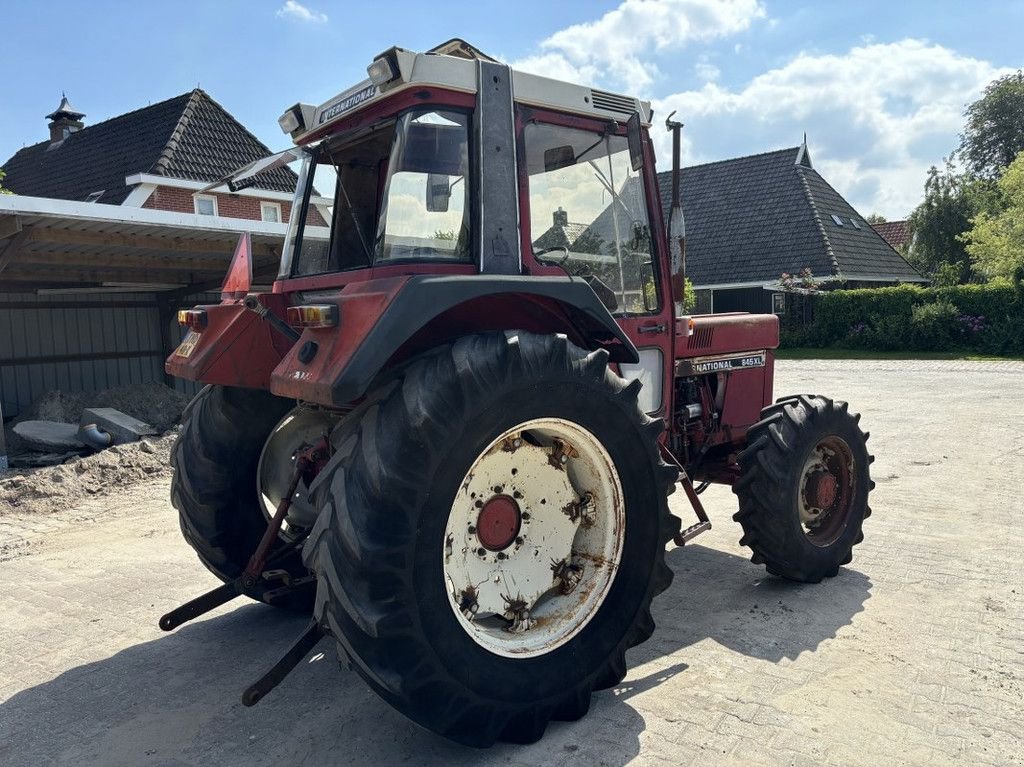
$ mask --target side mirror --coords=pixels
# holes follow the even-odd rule
[[[632,170],[637,171],[643,167],[643,145],[642,130],[639,112],[635,111],[626,123],[627,131],[627,140]]]
[[[564,145],[550,148],[544,151],[543,159],[545,172],[549,172],[572,166],[576,160],[574,151],[571,145]]]
[[[444,174],[429,173],[427,176],[426,199],[426,207],[428,212],[447,212],[449,209],[449,204],[451,196],[451,187],[448,176]]]

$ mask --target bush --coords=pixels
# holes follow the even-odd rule
[[[961,315],[960,310],[948,300],[942,299],[935,302],[917,305],[912,308],[908,343],[914,350],[941,351],[953,347],[962,329],[962,325],[959,319]]]
[[[815,295],[814,320],[802,328],[790,328],[782,337],[782,347],[836,347],[888,351],[921,350],[972,350],[990,354],[1024,355],[1024,285],[1006,280],[989,283],[930,288],[907,285],[883,288],[832,291]]]

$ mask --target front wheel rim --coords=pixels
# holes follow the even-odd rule
[[[620,565],[625,527],[625,510],[621,483],[614,463],[599,439],[577,423],[558,418],[530,419],[502,433],[479,454],[460,483],[449,514],[442,551],[444,579],[449,603],[462,629],[478,644],[496,655],[521,658],[546,654],[570,641],[591,621],[605,601]]]
[[[802,470],[798,503],[800,520],[806,537],[814,546],[823,547],[831,545],[840,537],[847,526],[854,503],[855,487],[855,459],[852,450],[847,442],[838,436],[832,435],[820,440],[809,455]]]

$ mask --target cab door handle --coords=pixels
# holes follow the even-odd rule
[[[639,327],[637,332],[642,334],[649,333],[664,333],[666,330],[666,324],[657,324],[653,325],[643,326]]]

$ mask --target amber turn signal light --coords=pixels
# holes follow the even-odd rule
[[[197,332],[201,332],[207,325],[207,315],[205,311],[200,309],[194,309],[190,310],[180,310],[177,315],[179,325],[186,327],[190,330]]]
[[[323,328],[334,327],[338,325],[338,306],[331,304],[326,305],[304,305],[288,307],[287,312],[287,321],[291,326],[304,328]]]

